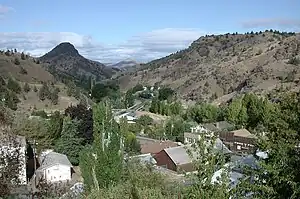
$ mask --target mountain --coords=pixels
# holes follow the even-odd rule
[[[114,72],[114,70],[112,67],[108,67],[103,64],[99,62],[90,60],[86,58],[79,54],[78,50],[72,44],[68,42],[63,42],[58,45],[49,52],[39,58],[40,61],[47,64],[49,71],[54,74],[64,78],[68,78],[76,80],[80,82],[87,80],[89,76],[93,76],[99,80],[103,79],[110,78]]]
[[[291,89],[299,89],[300,85],[299,77],[300,77],[299,57],[300,49],[300,34],[275,31],[269,29],[269,31],[241,34],[236,33],[231,34],[203,36],[196,40],[186,49],[162,58],[143,64],[134,71],[121,74],[116,78],[119,80],[121,88],[125,90],[134,86],[138,83],[150,85],[158,84],[168,86],[176,90],[182,98],[187,100],[214,99],[226,95],[247,90],[260,93],[267,93],[277,88],[284,87],[291,87]]]
[[[110,64],[106,65],[114,68],[124,69],[127,68],[132,67],[138,64],[139,63],[135,61],[130,59],[126,59],[128,60],[124,60],[114,64]]]

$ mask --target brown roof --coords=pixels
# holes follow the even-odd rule
[[[146,143],[141,145],[141,153],[143,154],[148,153],[155,154],[167,148],[174,147],[178,146],[178,144],[174,142],[168,140],[166,141],[159,141],[150,143]]]

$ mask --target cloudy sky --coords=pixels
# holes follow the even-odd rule
[[[61,42],[68,41],[75,45],[81,54],[88,58],[106,63],[119,61],[128,58],[144,62],[164,56],[189,46],[191,42],[206,34],[213,34],[232,32],[245,32],[253,30],[275,29],[291,31],[300,31],[300,0],[231,0],[227,1],[221,0],[204,1],[200,0],[152,0],[148,1],[142,0],[89,0],[85,1],[57,0],[45,0],[41,1],[33,0],[0,0],[0,49],[16,48],[20,51],[25,51],[35,56],[39,56],[50,50]]]

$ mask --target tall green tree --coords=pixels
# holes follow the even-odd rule
[[[258,141],[257,146],[263,151],[267,152],[268,156],[264,159],[257,157],[259,165],[259,169],[246,169],[246,175],[251,177],[251,181],[245,179],[238,186],[236,191],[239,198],[245,198],[246,193],[252,193],[251,198],[260,198],[264,199],[275,198],[287,198],[291,199],[300,197],[300,175],[299,177],[300,170],[299,166],[300,160],[299,142],[300,138],[299,131],[300,114],[299,101],[299,94],[293,93],[285,93],[281,100],[279,106],[274,108],[268,115],[268,123],[265,124],[267,134]]]
[[[83,146],[84,140],[78,134],[78,129],[79,121],[75,120],[70,120],[72,119],[68,116],[64,118],[61,136],[57,141],[55,144],[55,151],[67,155],[70,161],[73,165],[78,165],[79,163],[79,156],[80,152],[83,148]]]
[[[189,186],[187,186],[183,192],[183,198],[187,198],[196,199],[201,198],[205,199],[208,198],[221,199],[230,198],[231,195],[229,179],[228,168],[225,163],[225,156],[222,152],[216,151],[214,147],[216,142],[216,137],[212,137],[212,138],[208,140],[201,134],[201,139],[195,144],[190,148],[187,149],[190,156],[193,161],[194,166],[197,172],[196,174],[193,173],[188,175],[189,180],[193,183]],[[213,176],[217,170],[220,170],[221,175],[216,179],[213,180]]]
[[[101,102],[93,107],[93,131],[94,141],[92,146],[82,152],[80,158],[80,166],[84,180],[84,183],[87,189],[95,188],[97,189],[102,188],[109,187],[119,182],[121,177],[123,157],[122,154],[123,147],[122,146],[122,138],[118,124],[114,121],[110,104],[107,102]]]

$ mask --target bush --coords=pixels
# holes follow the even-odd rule
[[[16,59],[14,61],[15,65],[20,65],[20,62],[18,58],[14,58]]]
[[[36,116],[37,116],[47,119],[48,117],[47,113],[43,110],[39,110],[37,111],[33,111],[31,115]]]
[[[31,90],[29,84],[26,82],[24,85],[23,89],[25,93],[26,91],[26,93],[29,92]]]
[[[21,88],[18,82],[14,80],[11,78],[10,77],[7,84],[7,88],[14,92],[19,94],[21,92]]]
[[[287,63],[290,64],[295,65],[299,65],[300,63],[300,59],[296,57],[292,57],[294,58],[290,58]]]
[[[20,74],[27,74],[28,73],[27,70],[22,67],[20,67]]]

